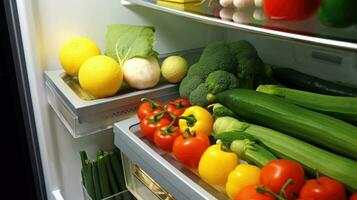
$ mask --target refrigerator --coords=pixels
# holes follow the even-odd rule
[[[90,158],[94,158],[98,149],[107,150],[117,146],[122,151],[122,161],[127,189],[135,198],[147,200],[156,199],[191,199],[195,200],[212,199],[228,199],[226,195],[203,181],[194,173],[186,169],[165,152],[161,151],[141,136],[135,112],[141,97],[147,97],[166,102],[178,96],[178,84],[163,84],[151,89],[130,92],[124,97],[120,95],[97,100],[84,100],[71,81],[64,77],[59,58],[59,51],[63,44],[71,38],[77,36],[87,37],[96,42],[103,53],[105,48],[105,36],[108,26],[114,24],[121,24],[154,26],[156,39],[154,48],[162,58],[172,55],[182,55],[192,64],[197,60],[203,48],[213,41],[229,41],[246,40],[254,45],[263,61],[275,67],[284,67],[294,69],[330,81],[353,85],[357,85],[357,24],[355,13],[347,6],[334,9],[346,18],[341,17],[339,24],[330,24],[321,20],[319,16],[323,5],[331,0],[292,0],[293,8],[276,3],[277,10],[271,10],[257,1],[249,1],[249,6],[237,8],[231,6],[223,8],[218,0],[204,0],[200,2],[182,3],[157,0],[61,0],[8,0],[4,1],[13,54],[15,55],[18,83],[22,83],[25,96],[22,100],[29,109],[29,130],[27,136],[31,141],[29,151],[33,152],[32,163],[36,176],[38,192],[43,199],[63,200],[88,199],[81,183],[81,165],[79,150],[85,150]],[[262,0],[263,4],[268,2],[272,5],[274,1]]]

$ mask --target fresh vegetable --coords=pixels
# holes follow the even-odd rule
[[[214,119],[218,119],[218,118],[226,116],[237,117],[235,113],[234,113],[226,107],[221,104],[217,103],[213,104],[212,104],[208,106],[208,108],[212,108],[212,115]]]
[[[162,104],[159,102],[144,101],[146,100],[144,99],[142,99],[143,103],[142,102],[137,110],[137,115],[139,118],[141,120],[148,115],[154,113],[158,113],[162,111],[161,106],[162,108]]]
[[[88,93],[96,98],[101,98],[111,96],[117,92],[121,86],[123,78],[123,71],[119,64],[115,60],[110,57],[102,55],[98,55],[90,58],[85,61],[81,66],[78,73],[78,80],[82,89]]]
[[[205,150],[210,146],[210,142],[208,137],[206,134],[199,131],[195,131],[197,132],[186,132],[176,138],[173,144],[173,153],[177,160],[178,160],[185,165],[191,168],[197,168],[201,157]]]
[[[187,108],[184,113],[180,116],[179,125],[181,132],[186,132],[188,128],[188,130],[193,133],[196,132],[200,132],[206,134],[207,136],[211,134],[212,132],[213,123],[213,119],[210,113],[205,109],[199,106],[192,106],[188,108]]]
[[[208,104],[207,97],[209,95],[209,91],[206,85],[207,84],[202,83],[190,93],[189,97],[189,101],[190,101],[192,105],[204,106]]]
[[[226,183],[229,173],[239,164],[239,160],[236,154],[232,152],[225,151],[220,144],[215,144],[206,149],[201,158],[199,162],[198,168],[198,172],[201,178],[210,184],[215,185],[223,185]]]
[[[172,148],[174,140],[179,136],[180,136],[180,129],[177,127],[172,126],[168,125],[169,126],[164,126],[157,129],[154,134],[154,143],[160,148],[167,151],[172,151]]]
[[[106,38],[106,45],[105,54],[115,59],[119,62],[120,66],[123,66],[125,61],[132,58],[137,57],[144,58],[155,57],[159,54],[153,50],[153,44],[155,40],[155,36],[154,34],[155,30],[154,27],[115,24],[109,26],[107,31]]]
[[[165,107],[167,110],[169,112],[178,117],[179,115],[180,117],[189,106],[190,108],[190,103],[187,99],[183,98],[178,98],[174,100],[169,102]]]
[[[357,193],[356,193],[352,195],[351,195],[349,199],[350,200],[357,200]]]
[[[110,160],[110,156],[109,153],[107,153],[103,156],[104,158],[105,166],[108,176],[111,192],[112,190],[113,194],[115,194],[119,192],[119,188],[116,182],[112,167]]]
[[[227,107],[240,116],[252,121],[260,123],[309,142],[317,144],[346,156],[348,156],[357,159],[357,150],[356,146],[357,142],[357,128],[347,123],[329,116],[312,111],[289,103],[278,97],[268,95],[263,93],[245,89],[234,89],[220,93],[215,96],[217,101]]]
[[[101,189],[100,188],[100,184],[98,168],[98,164],[97,160],[93,160],[95,161],[92,161],[92,170],[93,182],[95,194],[95,199],[98,200],[102,199]]]
[[[181,81],[185,76],[187,74],[188,68],[188,64],[186,60],[182,57],[180,56],[168,56],[163,62],[161,66],[161,71],[162,75],[168,82],[173,83],[177,83]]]
[[[257,191],[257,187],[262,187],[259,185],[249,185],[251,186],[247,186],[240,190],[240,191],[236,197],[235,200],[275,200],[275,198],[271,195],[267,193],[263,193],[263,194]]]
[[[236,135],[236,137],[242,137],[242,134],[248,135],[258,140],[257,142],[261,143],[272,152],[280,158],[291,159],[300,163],[309,174],[314,174],[317,168],[321,174],[330,177],[339,181],[346,185],[351,190],[357,190],[357,177],[350,175],[355,173],[355,169],[357,169],[357,161],[352,160],[330,152],[307,143],[277,131],[245,122],[241,122],[233,119],[234,120],[230,120],[231,126],[226,129],[232,130],[233,126],[236,131],[227,133],[221,132],[216,133],[215,138],[223,141],[225,137],[230,138],[231,142],[236,139],[231,135]],[[228,123],[224,121],[217,121],[221,119],[220,117],[215,123],[215,125],[221,127],[219,131],[225,131],[224,126],[216,124],[221,122]]]
[[[118,185],[121,191],[122,191],[126,189],[126,185],[124,176],[123,169],[121,161],[121,154],[119,149],[115,147],[113,153],[109,153],[113,170],[115,177],[118,183]]]
[[[319,175],[316,179],[312,179],[307,181],[302,188],[300,194],[300,198],[311,198],[315,200],[347,200],[346,193],[344,186],[338,181],[332,179],[328,177],[319,177]]]
[[[314,14],[320,6],[321,0],[304,0],[284,1],[286,2],[279,0],[264,0],[264,10],[267,17],[274,20],[286,20],[288,21],[303,20],[308,18]]]
[[[166,118],[164,116],[165,113],[157,113],[159,114],[152,113],[147,116],[140,122],[140,126],[142,134],[146,136],[149,139],[153,141],[154,139],[154,134],[157,129],[170,124],[170,121]]]
[[[332,27],[345,27],[350,26],[357,23],[357,12],[356,14],[355,9],[357,6],[357,2],[352,0],[329,0],[327,1],[323,1],[318,13],[319,18],[322,24]]]
[[[184,98],[189,98],[191,92],[195,89],[202,83],[204,83],[204,80],[198,76],[186,76],[181,82],[180,84],[179,91],[180,96]]]
[[[224,132],[237,131],[242,131],[249,127],[250,125],[249,123],[241,122],[239,121],[235,118],[228,116],[222,116],[224,117],[219,117],[219,118],[215,120],[213,127],[214,132],[215,134],[219,134]],[[228,133],[227,136],[229,136]],[[251,139],[253,138],[248,138]]]
[[[252,185],[256,185],[260,183],[260,174],[261,170],[257,167],[253,165],[246,164],[242,164],[237,166],[234,170],[229,173],[228,179],[226,185],[226,192],[230,199],[235,199],[241,190],[246,187]]]
[[[357,96],[357,88],[346,86],[339,84],[327,81],[313,76],[308,75],[292,69],[286,68],[274,68],[273,71],[274,79],[286,86],[291,88],[323,94],[341,96]]]
[[[91,198],[95,198],[95,193],[93,179],[92,172],[93,168],[91,164],[88,159],[87,155],[85,151],[80,151],[80,154],[82,166],[82,179],[83,183],[85,186],[88,193]]]
[[[66,42],[63,46],[60,51],[60,56],[59,54],[61,65],[68,75],[72,76],[77,76],[80,68],[83,63],[89,58],[100,54],[100,50],[95,42],[88,38],[80,37],[76,37]]]
[[[158,84],[158,83],[160,79],[160,67],[157,58],[153,57],[146,58],[136,57],[137,58],[132,58],[125,61],[123,65],[122,64],[124,75],[124,79],[125,81],[130,87],[138,89],[145,89],[153,87]]]
[[[218,70],[209,74],[206,80],[205,81],[206,86],[209,92],[210,93],[215,94],[221,92],[225,90],[237,88],[239,85],[239,80],[231,73],[222,70]]]
[[[103,198],[110,196],[112,194],[113,194],[111,190],[108,174],[106,167],[105,161],[104,160],[104,156],[99,156],[98,161],[98,170],[100,183],[100,187]]]
[[[229,132],[225,132],[224,134],[218,134],[223,136],[217,137],[218,135],[215,137],[220,139],[225,148],[229,148],[232,151],[238,155],[238,157],[250,163],[252,163],[260,167],[264,166],[266,164],[270,161],[276,159],[276,157],[268,150],[264,147],[260,145],[255,142],[255,139],[248,135],[243,133],[239,135],[235,134],[232,132],[234,134],[229,134]]]
[[[265,65],[258,55],[258,54],[255,48],[252,44],[245,40],[239,40],[241,41],[234,42],[230,44],[230,48],[232,52],[236,55],[236,59],[238,60],[237,73],[237,77],[239,80],[239,87],[243,88],[254,89],[259,85],[265,83],[270,83],[272,80],[272,76],[271,69],[269,65]]]
[[[289,199],[296,199],[300,191],[304,184],[304,170],[299,163],[291,160],[283,159],[277,159],[279,160],[274,160],[270,162],[262,168],[260,177],[260,181],[264,186],[272,191],[277,194],[284,192],[283,197],[285,196]],[[280,191],[289,179],[293,181],[286,187],[284,191]]]
[[[309,92],[292,89],[287,88],[275,85],[260,85],[257,89],[257,91],[281,97],[291,103],[319,112],[328,114],[347,121],[357,122],[357,97],[345,97],[325,95]]]

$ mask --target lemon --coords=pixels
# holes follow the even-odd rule
[[[161,71],[162,75],[168,82],[172,83],[176,83],[181,81],[185,76],[187,72],[188,68],[188,64],[186,60],[183,57],[179,56],[168,56],[163,62],[161,67]]]
[[[111,96],[115,94],[119,89],[122,83],[123,77],[123,72],[121,67],[115,60],[110,57],[102,55],[97,55],[86,60],[81,66],[79,70],[78,77],[80,85],[83,89],[94,97],[99,98]]]
[[[62,66],[66,72],[68,74],[72,76],[77,76],[79,69],[83,62],[89,58],[100,54],[100,50],[97,46],[96,43],[91,40],[87,38],[80,37],[76,37],[69,41],[64,44],[60,51],[60,61]]]

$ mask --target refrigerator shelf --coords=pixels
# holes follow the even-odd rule
[[[48,101],[49,103],[62,122],[74,138],[78,138],[100,132],[111,128],[115,122],[131,117],[134,113],[140,103],[140,99],[144,97],[160,101],[165,102],[178,96],[178,84],[170,84],[162,80],[156,87],[144,90],[136,90],[125,87],[120,90],[116,96],[99,99],[94,99],[81,89],[76,79],[68,76],[62,69],[45,71],[46,86]],[[170,55],[180,55],[186,58],[189,63],[193,63],[197,61],[202,49],[194,49],[162,55],[161,58],[164,58]]]
[[[205,200],[228,199],[227,196],[205,182],[193,172],[182,165],[168,153],[159,149],[151,142],[146,139],[140,132],[139,121],[137,117],[131,118],[114,124],[114,143],[126,157],[130,158],[131,161],[145,172],[166,191],[172,195],[175,199],[180,200],[192,199],[199,200]]]
[[[245,31],[284,40],[317,46],[324,46],[353,51],[357,51],[357,23],[341,28],[337,27],[330,27],[325,25],[319,20],[318,13],[319,4],[317,4],[319,0],[312,2],[305,2],[305,7],[294,5],[289,7],[289,5],[282,5],[272,12],[281,12],[282,15],[285,14],[284,9],[296,9],[291,11],[291,15],[281,17],[267,16],[265,10],[261,7],[250,6],[245,8],[237,9],[230,7],[224,8],[220,6],[218,0],[206,0],[190,3],[176,3],[163,0],[122,0],[122,4],[128,6],[137,5],[161,11],[175,15],[182,16],[205,23],[228,28]],[[296,4],[303,4],[302,1]],[[341,11],[341,13],[349,11]],[[286,19],[281,18],[286,17]]]

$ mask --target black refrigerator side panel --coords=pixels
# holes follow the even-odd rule
[[[0,4],[0,24],[1,28],[0,35],[0,48],[1,52],[0,61],[0,86],[1,90],[0,104],[2,108],[2,116],[1,118],[3,142],[2,149],[2,161],[3,177],[7,177],[3,183],[4,189],[1,195],[10,196],[5,199],[47,199],[38,145],[37,143],[36,130],[26,70],[26,65],[23,52],[18,17],[17,19],[16,1],[8,0],[3,0]]]

